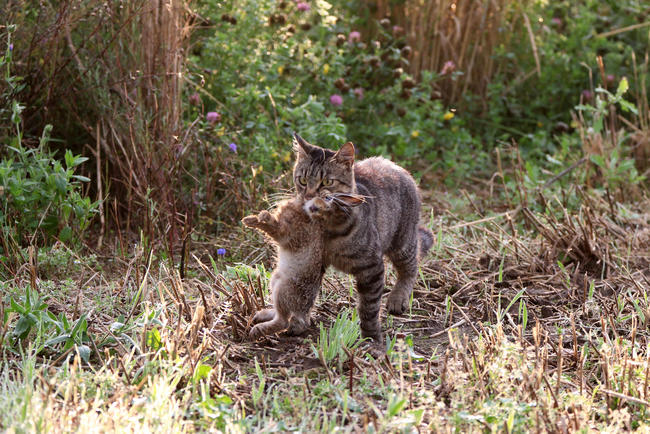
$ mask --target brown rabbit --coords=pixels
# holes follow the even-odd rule
[[[245,217],[242,221],[246,226],[258,229],[270,237],[277,244],[277,266],[272,275],[270,283],[273,308],[264,309],[256,313],[252,320],[256,324],[250,332],[250,337],[255,340],[263,336],[285,330],[290,334],[295,335],[303,333],[310,325],[310,311],[319,292],[322,278],[325,270],[323,266],[323,232],[320,221],[320,216],[334,207],[344,208],[361,204],[363,200],[352,195],[333,195],[326,198],[317,198],[306,203],[297,197],[281,202],[273,212],[263,211],[256,215]]]

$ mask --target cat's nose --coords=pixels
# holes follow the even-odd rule
[[[319,207],[315,204],[311,203],[313,204],[309,205],[309,212],[312,213],[316,213],[319,209]]]

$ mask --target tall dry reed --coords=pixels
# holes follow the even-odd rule
[[[45,123],[54,124],[54,136],[64,140],[62,146],[93,155],[97,164],[87,166],[98,171],[91,176],[96,182],[98,197],[105,200],[103,212],[128,226],[144,223],[153,234],[153,221],[157,219],[167,231],[178,233],[176,215],[186,207],[179,200],[177,189],[181,164],[185,155],[181,114],[181,95],[191,16],[186,0],[140,0],[128,1],[73,0],[65,2],[8,2],[5,21],[16,25],[14,51],[16,73],[24,77],[25,89],[17,98],[25,105],[24,126],[36,136]]]
[[[511,0],[470,0],[466,1],[450,0],[406,0],[402,2],[395,2],[388,0],[373,0],[372,8],[374,17],[378,20],[389,17],[393,24],[404,28],[407,42],[412,48],[410,59],[410,73],[420,79],[423,70],[441,72],[447,62],[453,62],[453,68],[464,73],[452,79],[450,74],[440,84],[442,97],[449,103],[457,102],[462,94],[469,90],[484,97],[488,84],[496,71],[496,66],[493,61],[494,50],[501,43],[506,43],[514,24],[509,20],[513,14],[516,4]]]

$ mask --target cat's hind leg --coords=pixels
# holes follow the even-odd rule
[[[389,312],[394,315],[400,315],[404,313],[408,307],[413,287],[417,279],[418,254],[416,242],[412,244],[404,247],[400,251],[388,253],[388,256],[395,268],[397,273],[397,280],[387,299],[387,308]]]
[[[356,281],[358,293],[358,308],[361,332],[362,337],[368,337],[377,343],[383,345],[383,339],[379,317],[381,305],[381,299],[384,288],[384,266],[382,258],[374,258],[368,262],[356,264],[352,269]]]

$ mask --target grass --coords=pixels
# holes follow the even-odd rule
[[[430,224],[439,240],[422,264],[409,316],[381,316],[389,347],[385,356],[367,354],[361,341],[348,277],[328,272],[309,332],[302,337],[272,336],[258,343],[247,340],[251,316],[269,296],[266,289],[268,249],[259,249],[259,239],[241,243],[241,250],[231,254],[245,256],[253,250],[260,263],[240,266],[227,256],[214,258],[198,247],[191,253],[185,278],[167,267],[166,255],[138,248],[119,258],[103,252],[79,255],[60,246],[39,254],[35,295],[42,301],[32,327],[21,341],[15,332],[21,314],[11,310],[11,296],[22,306],[34,275],[28,266],[4,285],[0,395],[1,429],[9,431],[289,431],[356,431],[383,432],[420,430],[477,432],[486,431],[624,430],[645,427],[649,402],[648,315],[650,220],[645,202],[613,214],[607,199],[585,194],[582,209],[535,211],[527,209],[464,221],[457,216],[468,215],[477,198],[465,201],[452,197],[431,215]],[[85,318],[86,331],[73,327]]]

